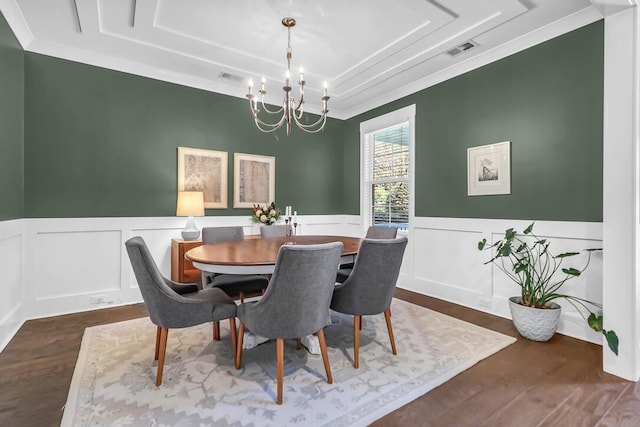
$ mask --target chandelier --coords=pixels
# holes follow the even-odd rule
[[[264,102],[266,91],[265,86],[266,80],[264,76],[261,79],[261,86],[259,92],[260,101],[258,95],[253,93],[253,79],[249,80],[248,92],[246,96],[249,101],[249,105],[256,125],[259,130],[266,133],[273,132],[280,128],[282,125],[286,124],[286,134],[290,136],[291,130],[292,122],[296,124],[298,128],[309,133],[316,133],[322,130],[326,122],[328,108],[327,81],[323,83],[322,110],[319,119],[313,123],[307,124],[300,123],[304,112],[304,89],[306,83],[304,79],[304,69],[300,67],[298,84],[300,93],[298,103],[291,93],[292,89],[290,82],[291,78],[291,60],[292,56],[291,39],[291,29],[296,23],[294,18],[287,17],[282,20],[282,24],[287,28],[288,34],[288,45],[286,54],[287,62],[287,69],[285,74],[284,95],[283,103],[281,108],[274,110],[269,108]],[[263,120],[259,115],[261,111],[258,107],[259,104],[266,114],[275,116],[276,121],[269,123]]]

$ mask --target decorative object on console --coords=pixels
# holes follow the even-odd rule
[[[304,113],[304,91],[306,83],[304,79],[304,69],[300,67],[298,84],[300,88],[300,97],[297,104],[295,98],[291,94],[292,87],[290,82],[291,76],[291,61],[292,57],[291,38],[291,28],[296,25],[296,20],[290,17],[282,18],[282,25],[286,27],[288,32],[288,46],[286,55],[287,61],[287,69],[285,74],[284,95],[283,103],[281,108],[272,111],[264,102],[264,98],[267,93],[265,87],[266,80],[264,76],[261,79],[261,87],[258,92],[260,95],[260,105],[265,112],[276,116],[277,121],[273,123],[268,123],[264,121],[259,117],[258,100],[257,95],[253,93],[253,79],[249,80],[247,97],[249,101],[249,105],[256,125],[259,130],[266,133],[275,131],[285,124],[286,126],[286,134],[290,136],[292,120],[300,130],[310,133],[315,133],[321,131],[325,126],[328,110],[328,101],[330,97],[327,94],[327,82],[323,82],[323,91],[321,99],[322,103],[322,110],[320,116],[317,121],[309,124],[304,124],[300,121]]]
[[[254,222],[258,222],[265,225],[270,225],[275,224],[281,215],[281,210],[277,209],[274,201],[271,204],[263,206],[257,204],[253,206],[253,211],[252,218]]]
[[[188,241],[197,240],[200,234],[200,230],[196,226],[194,218],[196,216],[204,216],[204,198],[202,192],[194,191],[178,191],[176,214],[178,216],[187,216],[188,218],[187,222],[181,233],[184,240]]]
[[[297,211],[293,211],[293,217],[292,214],[292,207],[290,206],[286,206],[285,213],[285,225],[287,225],[286,232],[286,237],[295,237],[297,234],[298,221],[297,216]],[[296,242],[290,241],[287,243],[294,243]]]
[[[560,307],[551,301],[558,299],[564,299],[576,308],[592,329],[603,334],[610,349],[617,355],[619,341],[615,331],[603,329],[603,316],[600,312],[596,314],[591,309],[602,310],[602,305],[579,297],[560,293],[562,287],[568,280],[580,276],[589,265],[592,253],[602,249],[586,249],[582,251],[589,255],[583,269],[569,268],[561,268],[565,258],[579,255],[581,252],[569,252],[553,255],[549,250],[550,242],[533,234],[533,222],[523,232],[526,237],[511,228],[505,231],[504,237],[490,246],[485,239],[478,243],[478,250],[495,250],[491,259],[484,264],[493,263],[521,288],[521,296],[509,299],[514,324],[522,336],[534,340],[545,341],[551,338],[555,332],[560,313]],[[523,306],[534,310],[519,310]],[[545,327],[547,331],[541,331],[537,326]]]
[[[271,203],[275,198],[275,157],[240,153],[234,153],[234,197],[233,208],[253,208],[255,204],[263,205]]]
[[[182,147],[178,147],[178,191],[201,191],[204,195],[204,207],[208,209],[226,209],[228,201],[227,190],[228,185],[227,172],[228,157],[227,152]]]
[[[506,141],[493,144],[468,148],[467,152],[468,172],[468,196],[509,194],[511,193],[510,182],[510,141]]]

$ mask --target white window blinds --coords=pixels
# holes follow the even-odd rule
[[[408,229],[410,196],[409,187],[410,180],[409,175],[410,156],[409,137],[410,127],[408,121],[382,129],[372,131],[364,134],[363,147],[363,189],[365,224],[395,227],[404,230]]]

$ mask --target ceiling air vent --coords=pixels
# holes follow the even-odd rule
[[[218,76],[218,77],[236,82],[242,82],[244,79],[240,76],[235,75],[224,72],[221,72]]]
[[[461,45],[448,51],[447,50],[447,54],[453,57],[461,53],[477,47],[476,43],[471,41],[467,41]]]

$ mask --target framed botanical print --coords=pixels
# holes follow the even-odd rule
[[[202,191],[204,194],[204,204],[205,208],[214,209],[223,209],[228,207],[228,181],[227,177],[228,171],[228,153],[224,152],[202,149],[182,147],[178,147],[178,191]]]
[[[251,208],[255,204],[267,204],[275,201],[275,157],[240,153],[234,153],[234,195],[233,208]]]

